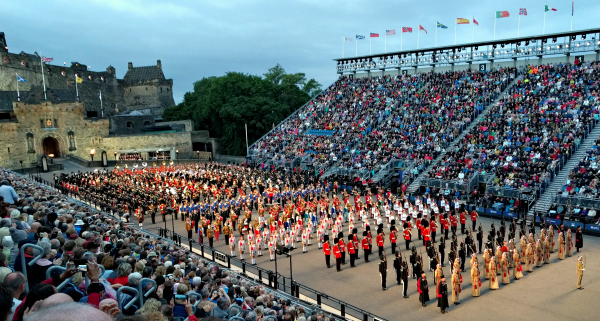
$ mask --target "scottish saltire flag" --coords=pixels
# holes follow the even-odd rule
[[[20,82],[27,83],[27,80],[23,78],[18,75],[17,76],[17,81]]]
[[[359,40],[365,39],[365,36],[360,35],[356,35],[356,39]]]

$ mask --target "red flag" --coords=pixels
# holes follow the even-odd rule
[[[422,30],[426,32],[427,35],[427,30],[425,29],[420,25],[419,26],[419,30]]]
[[[407,32],[412,33],[412,30],[414,30],[410,27],[402,27],[402,32],[405,33]]]
[[[479,25],[478,22],[478,20],[477,22],[473,16],[473,23],[477,25]]]

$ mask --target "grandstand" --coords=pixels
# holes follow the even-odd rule
[[[354,57],[334,59],[339,79],[249,148],[249,157],[255,162],[269,166],[318,168],[323,177],[346,175],[387,187],[402,187],[411,195],[439,191],[457,193],[461,199],[474,204],[500,199],[504,202],[501,213],[510,212],[515,202],[522,204],[520,210],[532,220],[535,213],[548,213],[551,207],[559,210],[563,219],[565,213],[580,213],[580,209],[567,209],[563,207],[600,208],[597,188],[596,139],[600,133],[597,95],[599,78],[597,69],[600,52],[600,28],[576,31]],[[591,211],[586,211],[585,222],[597,221],[598,217],[589,216]]]

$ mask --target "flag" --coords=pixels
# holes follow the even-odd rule
[[[572,0],[572,17],[574,14],[574,0]]]
[[[502,18],[509,17],[509,12],[507,11],[496,11],[496,18]]]
[[[545,12],[550,11],[557,11],[557,9],[549,7],[548,5],[545,5]]]
[[[53,59],[54,58],[43,57],[41,58],[43,62],[48,63],[52,61]]]
[[[78,83],[82,83],[82,78],[81,78],[76,75],[75,78],[76,76],[76,82]]]
[[[474,17],[473,18],[473,23],[478,26],[479,25],[477,21],[476,21]]]
[[[402,27],[402,32],[404,33],[408,33],[406,32],[412,33],[412,30],[414,30],[410,27]]]
[[[447,29],[448,27],[438,22],[437,23],[437,27],[443,29]]]
[[[19,76],[18,75],[17,73],[17,81],[20,82],[27,83],[27,80]]]
[[[457,24],[469,24],[469,20],[467,19],[461,18],[457,18]]]
[[[356,39],[359,40],[365,39],[365,36],[360,35],[356,35]]]
[[[396,34],[395,29],[390,29],[392,30],[386,30],[386,35],[394,35]]]
[[[527,12],[526,8],[520,8],[519,13],[519,15],[522,15],[527,16]]]
[[[427,30],[425,29],[420,25],[419,26],[419,30],[422,30],[426,32],[427,35]]]
[[[344,41],[352,41],[352,39],[347,37],[344,37]]]
[[[101,90],[99,93],[99,99],[102,100]]]
[[[370,37],[372,38],[375,37],[379,37],[379,34],[377,33],[370,33]]]

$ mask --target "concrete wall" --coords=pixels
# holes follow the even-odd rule
[[[188,132],[174,132],[176,133],[145,134],[108,137],[103,137],[99,148],[107,151],[109,158],[113,157],[115,151],[124,150],[132,150],[136,149],[141,150],[156,150],[171,151],[171,158],[175,159],[175,150],[179,150],[179,159],[186,159],[193,158],[192,154],[191,134]]]

